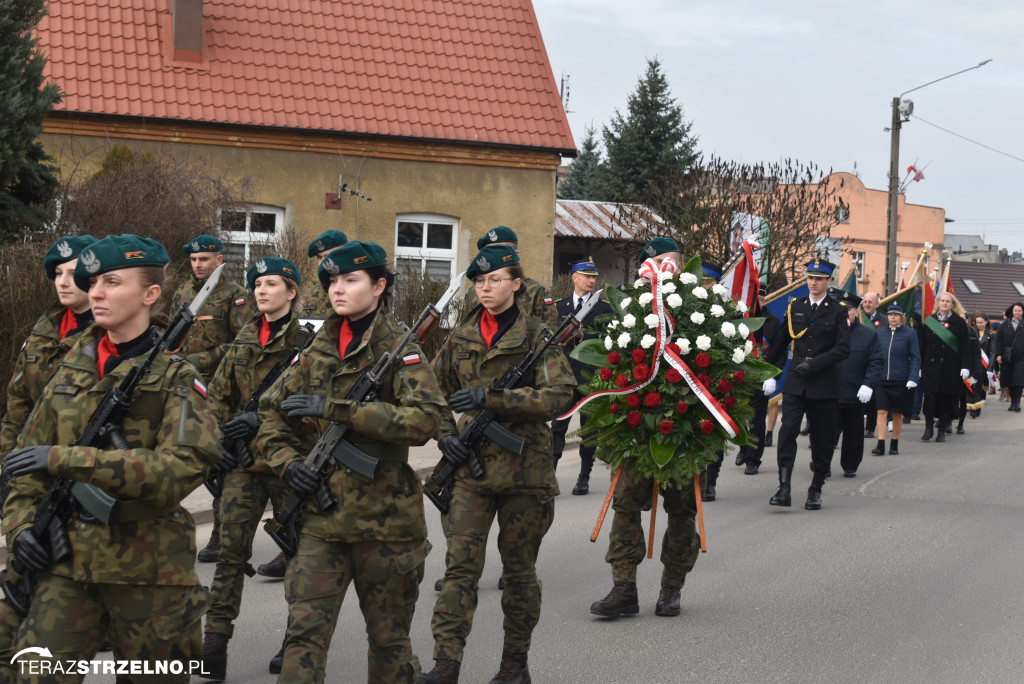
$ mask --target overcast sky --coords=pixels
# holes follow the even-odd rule
[[[776,161],[788,157],[837,171],[856,171],[867,187],[887,191],[892,97],[990,58],[991,63],[907,95],[914,103],[914,116],[901,128],[900,174],[913,162],[926,167],[924,181],[909,184],[907,202],[944,208],[954,223],[947,225],[947,233],[981,234],[988,243],[1024,251],[1024,213],[1022,209],[1024,169],[1024,2],[999,0],[982,3],[927,1],[837,3],[780,0],[772,3],[739,0],[533,0],[555,77],[570,75],[569,121],[578,147],[588,125],[606,125],[616,109],[626,112],[626,96],[634,89],[649,56],[660,59],[673,94],[697,135],[701,152],[743,162]],[[963,136],[1020,159],[1013,159],[957,137]]]

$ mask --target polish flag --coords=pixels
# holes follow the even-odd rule
[[[760,284],[759,279],[760,246],[755,242],[744,241],[741,246],[740,257],[733,268],[727,270],[719,283],[729,291],[731,299],[743,302],[749,310],[754,308],[757,298]]]
[[[908,174],[914,173],[913,179],[915,182],[919,182],[925,178],[922,170],[918,170],[914,165],[910,165],[907,169]]]

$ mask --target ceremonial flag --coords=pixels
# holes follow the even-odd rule
[[[918,170],[914,165],[910,165],[907,169],[907,174],[913,174],[913,181],[919,182],[925,178],[922,170]]]
[[[859,296],[856,274],[856,267],[851,267],[850,271],[842,281],[839,288],[855,296]]]
[[[719,282],[724,287],[729,290],[731,299],[743,302],[750,311],[755,308],[759,289],[760,249],[756,242],[744,241],[741,246],[738,254],[739,258],[729,265]]]

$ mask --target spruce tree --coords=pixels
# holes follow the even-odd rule
[[[683,111],[672,96],[658,59],[648,59],[646,72],[639,80],[636,90],[628,96],[626,117],[617,110],[609,125],[602,128],[607,159],[599,176],[598,194],[605,200],[622,202],[635,201],[642,197],[651,179],[686,169],[697,157],[697,138],[691,135],[692,123],[684,120]]]
[[[579,154],[570,167],[567,177],[558,184],[557,194],[560,199],[589,200],[596,200],[603,199],[596,195],[595,178],[601,161],[595,129],[589,125],[586,130]]]
[[[47,220],[42,208],[54,195],[58,184],[54,176],[50,161],[38,139],[44,119],[60,96],[57,85],[43,85],[43,70],[46,60],[37,50],[32,30],[45,14],[45,2],[41,0],[0,0],[0,240],[9,240],[27,230],[38,228]]]

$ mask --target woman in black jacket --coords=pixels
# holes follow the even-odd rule
[[[1000,380],[1002,385],[1010,388],[1010,404],[1009,411],[1020,412],[1020,404],[1022,392],[1024,388],[1024,335],[1018,334],[1021,330],[1021,320],[1024,315],[1024,304],[1017,302],[1011,306],[1011,316],[1001,325],[996,334],[995,347],[1001,370]]]
[[[951,430],[952,422],[957,410],[957,402],[964,379],[970,377],[970,358],[969,333],[962,306],[950,292],[944,292],[937,297],[934,313],[924,321],[919,333],[922,362],[921,386],[924,392],[924,411],[926,419],[926,428],[921,440],[928,441],[933,435],[933,428],[938,428],[936,442],[944,442],[947,427]]]

